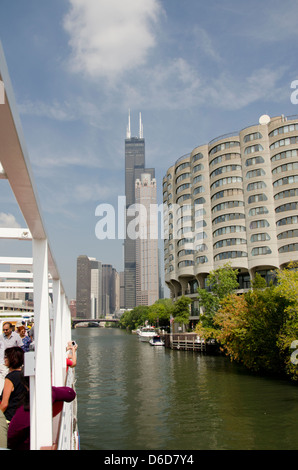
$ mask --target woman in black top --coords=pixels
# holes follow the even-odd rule
[[[13,347],[5,349],[5,364],[9,369],[9,371],[5,378],[4,388],[1,396],[0,397],[1,402],[0,405],[0,409],[4,414],[8,422],[10,422],[16,410],[20,405],[20,401],[23,395],[24,391],[24,386],[21,379],[21,371],[23,366],[24,360],[24,353],[21,347]]]

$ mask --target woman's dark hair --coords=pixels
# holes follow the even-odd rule
[[[13,369],[17,369],[23,366],[24,362],[24,351],[19,347],[10,347],[12,348],[7,348],[5,351],[5,355],[7,358],[9,363],[9,367]]]

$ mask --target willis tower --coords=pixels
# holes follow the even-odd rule
[[[145,141],[143,137],[143,127],[141,113],[139,115],[139,133],[138,137],[132,137],[131,133],[130,114],[129,112],[128,121],[125,143],[125,185],[126,207],[126,212],[128,208],[136,202],[135,195],[135,187],[136,179],[141,179],[141,174],[145,172],[150,174],[153,179],[155,176],[155,169],[145,169]],[[126,237],[124,243],[124,282],[125,308],[134,308],[136,305],[136,266],[137,262],[136,257],[136,240],[129,237],[127,230],[127,228],[130,222],[135,219],[135,216],[129,216],[126,214]]]

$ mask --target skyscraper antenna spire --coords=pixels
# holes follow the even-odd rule
[[[126,134],[126,138],[129,139],[131,138],[131,131],[130,116],[130,110],[129,108],[128,115],[128,124]]]
[[[139,116],[139,138],[143,138],[143,127],[141,113],[140,111]]]

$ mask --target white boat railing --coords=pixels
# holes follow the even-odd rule
[[[31,256],[17,257],[12,253],[0,253],[0,265],[6,266],[0,274],[0,294],[9,293],[10,298],[23,296],[32,297],[34,308],[34,352],[25,353],[25,374],[30,376],[30,441],[31,449],[52,448],[53,444],[52,395],[52,386],[65,386],[66,377],[66,345],[71,339],[71,316],[66,295],[49,243],[42,216],[22,129],[2,47],[0,42],[0,83],[4,92],[4,99],[0,103],[0,180],[7,180],[27,226],[23,228],[6,227],[0,229],[0,240],[18,240],[25,244],[31,243]],[[65,424],[68,420],[72,421],[67,405],[61,422],[63,426],[59,435],[61,445],[64,440],[63,429],[73,429]],[[24,265],[26,273],[12,272],[11,266]],[[2,302],[1,316],[5,314],[5,306]]]
[[[77,422],[77,399],[76,399],[70,403],[64,402],[63,409],[61,415],[61,419],[59,429],[59,433],[57,441],[57,450],[79,450],[79,438]],[[67,376],[66,386],[71,387],[75,389],[75,369],[69,369]]]

